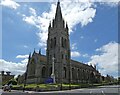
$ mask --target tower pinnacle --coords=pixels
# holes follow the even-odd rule
[[[41,49],[39,49],[39,53],[41,56]]]
[[[31,51],[28,58],[28,64],[30,62],[31,56]]]
[[[68,29],[68,25],[66,21],[66,29]]]
[[[50,20],[49,27],[50,29],[51,27],[51,22]]]
[[[34,53],[36,53],[35,48],[34,49]]]
[[[29,58],[30,60],[31,57],[31,53],[30,51]]]

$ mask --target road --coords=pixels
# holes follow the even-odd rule
[[[2,95],[48,95],[46,94],[51,95],[120,95],[120,86],[116,85],[112,86],[102,86],[95,88],[88,88],[76,89],[72,90],[60,91],[55,91],[45,92],[41,92],[27,91],[24,92],[20,91],[5,92],[2,93]]]

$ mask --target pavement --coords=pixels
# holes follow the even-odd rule
[[[23,92],[24,91],[19,91],[13,90],[10,92],[2,92],[2,95],[120,95],[120,86],[118,85],[114,85],[110,86],[102,86],[95,88],[84,88],[71,90],[57,91],[42,92],[27,91]]]

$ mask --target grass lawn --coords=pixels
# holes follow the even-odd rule
[[[26,84],[26,86],[24,87],[29,88],[36,88],[38,86],[41,88],[46,88],[57,87],[61,85],[61,84]],[[71,87],[79,87],[81,85],[77,84],[71,84]],[[13,87],[21,87],[22,86],[23,88],[24,84],[20,84],[18,85],[13,85]],[[69,87],[69,84],[62,84],[62,86],[65,87]]]
[[[60,86],[61,88],[61,84],[26,84],[25,88],[28,89],[36,89],[37,87],[44,90],[48,90],[57,89],[55,90],[59,89]],[[66,84],[62,84],[62,88],[63,90],[68,89],[69,89],[69,86],[71,86],[71,89],[82,88],[95,87],[100,86],[100,84],[87,84],[83,83],[85,84],[70,84],[72,85]],[[21,84],[17,85],[13,85],[13,88],[18,88],[19,90],[19,87],[24,87],[24,84]]]

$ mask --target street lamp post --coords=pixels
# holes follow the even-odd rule
[[[57,83],[55,81],[55,74],[54,70],[55,72],[54,67],[54,62],[55,58],[53,56],[52,61],[53,59],[52,66],[52,71],[51,78],[53,79],[53,83]]]

